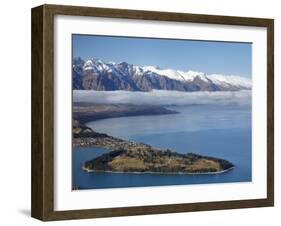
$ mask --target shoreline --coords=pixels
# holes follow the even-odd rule
[[[114,137],[107,134],[96,132],[82,122],[76,119],[73,123],[73,141],[72,145],[76,147],[98,147],[108,149],[110,152],[89,160],[83,163],[82,170],[83,170],[89,173],[93,172],[114,173],[143,174],[189,175],[212,175],[221,174],[230,171],[236,167],[229,161],[210,156],[204,156],[193,153],[182,154],[170,149],[163,149],[155,148],[148,144],[135,142]],[[99,115],[106,109],[104,105],[99,107]],[[117,106],[110,106],[110,110],[112,110]],[[137,168],[133,166],[132,163],[137,164]],[[124,113],[124,108],[122,108],[122,113]],[[87,112],[88,116],[89,118],[89,112]],[[140,111],[136,114],[139,115]],[[164,112],[165,115],[168,112]]]
[[[99,173],[108,173],[125,174],[155,174],[160,175],[158,174],[165,175],[215,175],[225,173],[234,169],[236,167],[234,166],[227,169],[216,172],[180,172],[155,172],[151,171],[141,172],[134,171],[130,172],[118,171],[112,171],[108,170],[104,171],[100,170],[92,170],[88,169],[83,166],[82,165],[82,170],[86,171],[88,173],[94,173],[92,172]]]
[[[92,121],[96,121],[106,119],[124,117],[144,116],[148,115],[151,116],[156,115],[179,114],[179,112],[172,110],[165,108],[167,107],[150,105],[145,105],[119,104],[121,105],[115,104],[108,105],[102,104],[92,104],[80,102],[76,102],[78,103],[73,104],[72,111],[73,115],[73,119],[75,119],[84,124],[88,123]]]

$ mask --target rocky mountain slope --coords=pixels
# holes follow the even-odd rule
[[[95,58],[85,61],[80,58],[74,58],[72,66],[73,85],[73,89],[82,90],[95,90],[102,91],[116,90],[139,91],[150,91],[154,89],[163,90],[173,90],[189,92],[196,91],[230,91],[247,90],[251,89],[251,80],[237,76],[228,76],[215,74],[211,75],[207,75],[201,72],[189,71],[185,72],[171,69],[161,69],[158,67],[150,66],[142,67],[130,64],[126,62],[116,63],[111,62],[107,63]]]

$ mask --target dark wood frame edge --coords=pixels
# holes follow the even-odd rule
[[[106,217],[169,213],[195,211],[228,209],[273,206],[274,204],[274,19],[236,17],[161,12],[99,8],[70,6],[56,5],[42,5],[32,9],[32,77],[32,163],[31,172],[32,176],[31,187],[31,216],[44,221],[74,219]],[[89,16],[119,18],[153,20],[218,24],[233,25],[267,27],[267,97],[268,101],[267,112],[267,199],[260,199],[231,201],[196,203],[188,203],[164,205],[131,207],[62,211],[54,211],[54,203],[53,178],[54,174],[53,163],[53,127],[54,123],[53,114],[53,92],[53,24],[55,15],[66,15]]]

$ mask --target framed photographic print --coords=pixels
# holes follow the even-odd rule
[[[42,220],[55,220],[89,218],[225,209],[273,206],[274,202],[274,65],[274,21],[270,19],[203,15],[54,5],[43,5],[32,9],[32,216]]]

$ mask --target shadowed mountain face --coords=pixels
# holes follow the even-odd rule
[[[173,90],[190,92],[195,91],[234,91],[251,89],[251,81],[243,77],[235,76],[211,75],[207,75],[203,73],[191,71],[185,72],[169,69],[161,69],[157,67],[147,66],[149,67],[140,67],[124,62],[116,64],[117,63],[105,63],[97,59],[93,59],[85,61],[80,58],[74,58],[72,67],[73,85],[73,89],[82,90],[88,90],[109,91],[116,90],[139,91],[150,91],[154,89],[161,90]]]

